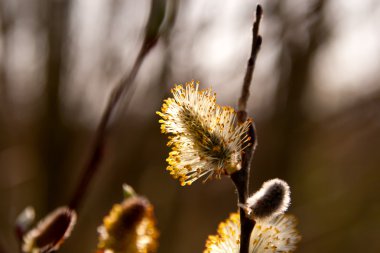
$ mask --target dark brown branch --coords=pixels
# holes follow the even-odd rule
[[[248,134],[250,137],[250,146],[243,151],[242,158],[242,168],[238,171],[232,174],[231,178],[236,188],[238,196],[238,204],[242,203],[246,203],[248,196],[249,189],[250,167],[254,151],[256,146],[256,142],[255,129],[253,122],[251,122],[248,132]],[[251,233],[255,225],[255,221],[246,216],[245,210],[241,207],[239,207],[241,228],[240,245],[240,253],[248,253],[250,238]]]
[[[103,152],[105,144],[106,130],[111,117],[113,114],[122,96],[128,92],[134,80],[145,57],[156,44],[160,35],[158,31],[161,23],[163,19],[163,15],[165,11],[165,6],[163,1],[152,1],[151,12],[146,31],[145,37],[141,48],[131,71],[121,79],[112,92],[110,96],[102,117],[97,129],[94,141],[89,158],[83,169],[84,172],[80,180],[69,204],[69,207],[77,211],[90,183],[98,169],[103,157]],[[157,16],[157,10],[162,11],[162,7],[164,11]]]
[[[259,34],[259,28],[263,12],[261,5],[257,5],[256,12],[256,18],[253,25],[252,31],[253,35],[251,51],[250,57],[247,64],[247,67],[243,83],[242,92],[238,102],[239,116],[239,121],[244,122],[247,118],[247,113],[246,111],[247,103],[250,93],[249,91],[255,66],[256,59],[262,44],[262,38]]]
[[[107,105],[97,129],[94,142],[92,146],[92,150],[89,159],[84,168],[84,172],[76,189],[69,205],[70,208],[74,209],[78,209],[80,203],[83,197],[87,190],[89,184],[97,170],[103,157],[103,149],[104,149],[107,126],[112,115],[115,110],[118,103],[123,94],[125,94],[131,88],[131,84],[134,80],[143,61],[143,60],[147,54],[154,45],[150,42],[143,43],[143,45],[130,73],[121,79],[119,83],[112,92],[108,101]]]
[[[256,9],[256,18],[254,22],[252,31],[253,37],[250,57],[247,64],[247,67],[243,83],[241,96],[238,103],[239,110],[238,113],[238,121],[241,123],[247,121],[247,110],[246,112],[247,103],[250,93],[249,91],[251,83],[256,60],[262,42],[262,38],[259,34],[259,27],[263,12],[262,8],[259,4]],[[257,141],[255,128],[253,122],[251,122],[248,134],[250,138],[250,146],[242,152],[242,168],[230,176],[235,185],[238,195],[238,204],[245,204],[248,197],[250,170],[253,154],[256,147]],[[239,206],[241,228],[240,243],[240,253],[248,253],[251,234],[256,222],[248,217],[247,216],[244,209]]]

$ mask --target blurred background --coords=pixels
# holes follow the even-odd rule
[[[261,28],[263,45],[257,61],[249,103],[249,114],[256,122],[259,144],[253,161],[251,191],[258,189],[265,180],[278,177],[288,181],[292,190],[292,205],[289,211],[298,217],[300,231],[303,237],[298,252],[380,252],[380,196],[379,192],[380,166],[380,2],[375,0],[286,0],[261,0],[265,12]],[[115,0],[0,0],[0,244],[4,253],[17,252],[18,245],[13,232],[15,218],[28,205],[34,206],[39,219],[58,206],[67,204],[81,173],[81,169],[89,154],[95,131],[111,90],[122,75],[130,70],[142,41],[151,1]],[[189,187],[182,187],[165,170],[168,153],[167,136],[161,136],[156,112],[174,84],[199,79],[202,88],[214,87],[219,104],[236,106],[250,49],[252,22],[257,1],[171,0],[167,7],[174,22],[145,60],[130,91],[119,108],[109,127],[105,157],[91,185],[72,236],[59,252],[94,252],[97,240],[96,229],[113,204],[122,200],[121,184],[129,183],[137,192],[148,197],[154,205],[161,235],[159,252],[201,253],[207,236],[216,232],[217,225],[236,209],[236,197],[230,179],[215,180],[204,184],[198,182]]]

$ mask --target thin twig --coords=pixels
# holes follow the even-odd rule
[[[103,152],[105,141],[107,126],[112,115],[115,109],[118,102],[124,93],[125,93],[129,90],[131,82],[135,79],[137,72],[141,65],[143,59],[147,52],[146,50],[140,52],[129,75],[123,78],[120,82],[112,92],[109,99],[96,132],[95,139],[93,143],[89,159],[84,167],[84,172],[79,182],[72,198],[69,205],[73,209],[77,209],[83,197],[87,190],[89,184],[97,170],[103,157]]]
[[[256,12],[256,18],[252,30],[253,35],[251,51],[250,57],[247,64],[247,67],[243,83],[241,96],[238,101],[239,117],[239,122],[244,122],[247,118],[247,113],[246,111],[247,103],[250,93],[249,89],[250,89],[251,82],[257,56],[261,47],[262,42],[262,38],[259,34],[259,28],[261,19],[263,14],[263,10],[261,5],[257,5]]]
[[[107,132],[107,127],[111,117],[113,114],[122,96],[128,92],[134,80],[145,57],[156,44],[159,38],[159,34],[153,35],[151,31],[147,32],[141,48],[131,71],[122,78],[115,87],[111,94],[97,129],[89,158],[83,169],[84,172],[80,180],[69,204],[69,207],[73,209],[78,210],[80,204],[86,192],[90,183],[98,169],[103,157],[103,152],[105,144],[105,139]]]
[[[259,51],[262,43],[262,38],[259,34],[259,27],[263,12],[262,8],[259,4],[256,9],[256,18],[252,30],[253,36],[251,52],[248,62],[243,84],[241,96],[238,103],[239,110],[238,113],[238,121],[241,123],[247,121],[247,110],[246,112],[247,103],[250,93],[249,91],[251,83],[256,60]],[[242,152],[242,168],[230,176],[235,185],[238,195],[238,204],[245,204],[248,197],[250,170],[253,154],[256,147],[257,141],[255,128],[253,122],[251,122],[248,132],[250,139],[250,146]],[[240,253],[248,253],[251,234],[256,222],[247,216],[244,209],[239,205],[241,229],[240,242]]]

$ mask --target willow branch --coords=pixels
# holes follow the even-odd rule
[[[83,169],[83,173],[68,206],[73,209],[78,209],[83,198],[88,189],[90,183],[96,173],[103,158],[104,153],[105,139],[107,133],[107,129],[110,119],[114,112],[123,95],[127,93],[131,87],[140,68],[143,61],[147,55],[156,44],[160,36],[159,29],[160,25],[162,22],[165,11],[165,2],[161,0],[152,0],[151,11],[147,26],[144,40],[138,55],[130,72],[121,78],[121,79],[115,87],[110,96],[97,129],[89,158],[86,163]]]
[[[250,87],[255,66],[256,59],[261,47],[262,42],[262,38],[259,34],[259,28],[263,12],[261,5],[257,5],[256,12],[256,18],[253,25],[252,32],[253,36],[251,50],[250,57],[248,61],[245,75],[242,88],[241,96],[238,101],[239,117],[239,122],[244,122],[247,118],[247,113],[246,111],[247,103],[250,93]]]
[[[249,189],[250,167],[254,151],[256,144],[256,138],[255,133],[256,133],[253,122],[251,122],[248,132],[248,134],[250,137],[250,146],[243,151],[242,158],[242,168],[238,171],[232,174],[231,177],[237,191],[238,197],[238,204],[242,203],[246,203],[248,196]],[[241,228],[240,243],[240,253],[248,253],[250,238],[251,233],[255,225],[255,221],[246,216],[245,210],[239,205],[240,219]]]
[[[262,38],[259,34],[259,27],[263,12],[262,8],[259,4],[256,9],[256,18],[254,22],[252,31],[253,35],[251,51],[250,57],[247,64],[247,67],[243,83],[241,96],[238,102],[238,121],[241,123],[247,121],[247,110],[246,112],[247,103],[250,93],[249,91],[255,66],[256,59],[262,43]],[[256,147],[257,141],[255,128],[253,122],[251,122],[248,132],[250,139],[250,146],[242,152],[242,168],[230,176],[237,190],[238,196],[238,204],[245,204],[248,197],[250,170],[253,154]],[[256,222],[247,216],[245,210],[239,205],[241,230],[240,241],[240,253],[248,253],[251,234]]]
[[[112,92],[109,98],[108,102],[101,119],[96,131],[95,138],[91,149],[89,158],[86,163],[83,169],[84,173],[83,173],[71,200],[69,206],[73,209],[77,209],[84,196],[91,181],[93,177],[97,171],[100,164],[103,158],[103,153],[105,142],[106,132],[108,124],[113,113],[122,95],[126,93],[130,88],[131,84],[134,80],[143,60],[145,56],[149,51],[142,49],[139,54],[135,62],[131,71],[128,75],[123,78]]]

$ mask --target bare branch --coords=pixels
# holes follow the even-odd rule
[[[262,38],[259,34],[259,29],[260,23],[263,13],[262,7],[259,4],[256,9],[256,18],[254,22],[252,31],[253,35],[252,45],[250,57],[248,61],[242,89],[241,97],[239,99],[238,105],[239,109],[238,114],[238,119],[240,123],[247,121],[247,110],[246,112],[247,103],[250,93],[249,91],[251,83],[256,60],[259,51],[262,43]],[[245,204],[248,197],[250,170],[253,154],[256,147],[257,141],[255,128],[253,122],[251,122],[248,134],[250,138],[251,145],[242,152],[242,168],[230,176],[235,185],[238,195],[238,204]],[[244,209],[239,205],[241,229],[240,242],[240,253],[248,253],[251,234],[256,222],[247,216]]]
[[[105,144],[105,139],[107,132],[107,127],[111,117],[113,114],[122,96],[128,92],[132,85],[145,57],[156,44],[160,36],[159,30],[165,14],[165,0],[153,0],[151,6],[151,10],[145,33],[145,37],[138,55],[131,71],[121,78],[121,79],[115,87],[110,96],[106,107],[104,111],[100,122],[97,129],[89,158],[82,171],[84,171],[70,202],[69,207],[77,210],[87,190],[90,183],[98,169],[103,157],[103,152]]]
[[[238,171],[232,174],[231,178],[236,188],[238,196],[238,203],[239,209],[240,215],[241,233],[240,238],[240,253],[248,253],[250,239],[251,233],[255,225],[255,221],[246,216],[245,210],[239,204],[242,203],[246,203],[248,196],[249,189],[250,167],[253,155],[256,145],[255,129],[252,121],[248,130],[248,134],[250,137],[250,146],[243,151],[242,158],[242,168]]]
[[[247,113],[246,111],[247,103],[250,93],[249,91],[255,66],[256,59],[262,44],[262,38],[259,34],[259,28],[263,12],[261,5],[257,5],[256,12],[256,18],[253,25],[252,31],[253,37],[250,57],[248,61],[245,75],[242,88],[241,96],[238,103],[239,115],[239,121],[244,122],[247,118]]]
[[[138,56],[130,73],[121,79],[118,85],[114,89],[111,94],[97,129],[89,158],[87,162],[84,167],[84,172],[79,182],[72,198],[69,205],[73,209],[77,209],[85,194],[89,185],[99,166],[103,158],[103,153],[105,142],[106,132],[109,121],[122,95],[126,93],[129,89],[136,76],[145,56],[150,50],[143,46]]]

